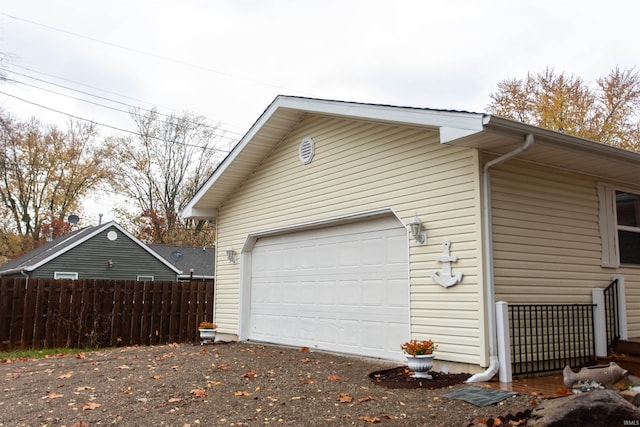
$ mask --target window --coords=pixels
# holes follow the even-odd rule
[[[54,279],[66,279],[77,280],[78,278],[78,273],[76,272],[54,272]]]
[[[630,191],[619,189],[603,184],[598,184],[600,230],[602,242],[602,267],[618,267],[622,264],[633,265],[640,265],[640,191],[636,193]]]
[[[154,281],[154,276],[152,275],[140,275],[138,276],[137,277],[137,281],[144,281],[142,282],[150,281]]]
[[[640,265],[640,195],[621,191],[616,191],[616,206],[617,228],[619,246],[620,260],[620,264],[633,264]]]

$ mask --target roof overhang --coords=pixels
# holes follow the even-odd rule
[[[439,131],[442,144],[472,148],[494,155],[501,155],[511,151],[523,144],[525,135],[533,133],[535,142],[531,148],[519,155],[518,159],[627,183],[640,184],[640,153],[633,152],[502,118],[478,113],[347,102],[284,96],[278,96],[268,107],[231,152],[222,162],[180,214],[185,218],[212,219],[216,217],[218,208],[242,183],[307,114],[317,114],[334,117],[424,128]]]
[[[517,159],[588,175],[603,179],[640,185],[640,153],[627,150],[569,135],[494,116],[484,115],[482,132],[447,138],[450,132],[441,130],[441,142],[450,145],[473,148],[498,156],[508,153],[523,145],[525,136],[531,133],[534,137],[534,145],[517,156]]]

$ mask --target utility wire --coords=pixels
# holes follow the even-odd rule
[[[224,72],[210,68],[180,60],[175,59],[125,46],[110,42],[105,41],[73,32],[12,15],[0,11],[0,14],[14,20],[22,21],[34,25],[54,31],[106,45],[129,51],[135,53],[175,63],[197,69],[221,75],[228,77],[262,85],[299,93],[305,93],[305,92],[253,79]]]
[[[108,128],[141,137],[145,136],[137,132],[111,125],[84,118],[55,109],[35,102],[29,101],[23,98],[1,91],[0,94],[1,94],[44,109],[61,114],[83,121],[96,124],[95,125]],[[208,151],[215,151],[225,153],[229,153],[229,150],[225,150],[213,147],[204,147],[192,144],[181,142],[177,142],[177,143],[185,146],[197,148]],[[163,141],[161,138],[150,136],[151,139]]]
[[[118,104],[149,113],[153,110],[126,103],[109,98],[83,91],[42,79],[18,72],[5,67],[0,66],[0,70],[1,70],[24,77],[75,92],[117,104]],[[13,79],[6,79],[9,81],[24,85],[73,99],[82,101],[113,110],[130,114],[130,111],[123,110],[119,109],[80,98],[71,96],[66,94],[37,86]],[[215,131],[220,131],[237,135],[241,137],[243,135],[239,133],[206,124],[204,125]],[[160,112],[156,110],[157,114],[167,118],[171,117],[171,115]],[[223,135],[216,135],[225,138],[235,140],[234,138]],[[188,122],[195,124],[192,120]]]
[[[78,97],[73,96],[49,89],[41,87],[10,78],[5,80],[44,91],[97,106],[130,115],[132,111],[121,109],[92,101]],[[153,112],[147,109],[105,98],[62,86],[54,83],[44,82],[49,84],[95,97],[119,104],[123,105],[149,113]],[[236,139],[228,136],[214,133],[217,137],[228,139],[232,141],[236,141]],[[221,129],[205,124],[203,125],[211,129],[215,132]],[[158,115],[169,118],[170,116],[163,113],[157,112]],[[197,124],[191,120],[187,120],[188,123]],[[161,121],[167,125],[169,122],[165,120]],[[43,80],[37,79],[35,79],[41,81]],[[226,132],[224,129],[222,132]]]

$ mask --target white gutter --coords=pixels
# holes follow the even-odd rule
[[[466,382],[481,382],[488,381],[498,372],[499,366],[499,361],[497,347],[495,301],[494,270],[492,226],[492,221],[490,171],[492,167],[507,161],[512,158],[529,149],[534,143],[534,135],[530,133],[525,136],[525,141],[524,145],[485,164],[483,170],[483,221],[485,237],[484,239],[485,261],[485,269],[487,273],[487,283],[485,296],[486,310],[488,314],[489,330],[490,364],[484,372],[476,374],[469,378]]]

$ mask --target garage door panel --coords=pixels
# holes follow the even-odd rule
[[[259,239],[253,249],[249,317],[249,338],[255,340],[310,347],[363,355],[396,359],[402,357],[398,345],[409,337],[409,315],[408,262],[406,230],[397,220],[383,219],[361,223]]]

